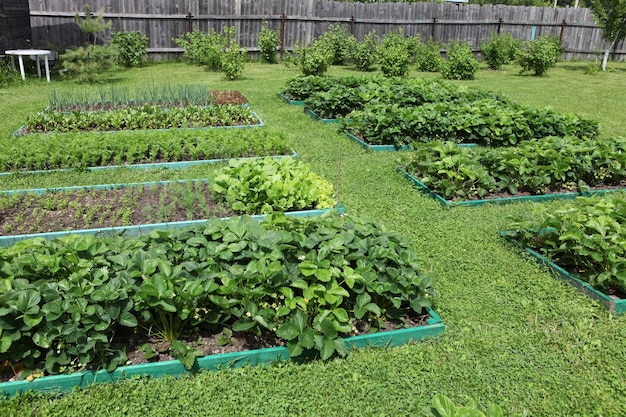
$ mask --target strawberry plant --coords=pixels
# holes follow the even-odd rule
[[[294,100],[304,100],[313,94],[314,92],[325,91],[333,85],[335,80],[329,78],[316,75],[309,75],[305,76],[301,75],[289,80],[282,92],[287,98]]]
[[[509,229],[513,232],[510,236],[522,245],[536,250],[559,265],[597,288],[607,291],[618,289],[622,292],[626,292],[626,235],[623,228],[626,223],[626,201],[623,194],[595,197],[580,197],[574,202],[565,204],[554,211],[539,213],[541,220],[523,220],[515,218]]]

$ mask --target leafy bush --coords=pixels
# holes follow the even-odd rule
[[[148,37],[137,31],[131,31],[129,32],[114,32],[111,43],[116,46],[118,50],[118,62],[127,67],[141,67],[147,53]]]
[[[311,75],[320,76],[324,74],[328,69],[333,59],[333,51],[328,49],[323,42],[316,42],[303,47],[297,42],[294,52],[296,64],[305,76]]]
[[[364,104],[364,100],[363,96],[358,88],[340,83],[336,83],[335,85],[327,90],[314,93],[305,100],[305,106],[309,108],[322,118],[329,119],[335,119],[345,117],[353,110],[361,109]]]
[[[561,138],[553,137],[523,141],[514,147],[486,148],[462,148],[450,142],[443,143],[434,142],[417,146],[409,165],[409,170],[421,178],[422,182],[446,198],[453,199],[459,198],[470,199],[493,193],[507,192],[511,194],[526,193],[538,195],[565,190],[580,190],[585,191],[592,187],[620,184],[626,177],[626,138],[618,138],[589,140],[571,137]]]
[[[222,62],[221,67],[226,76],[230,80],[235,80],[240,78],[245,66],[245,62],[247,55],[247,51],[245,48],[241,52],[238,44],[234,44],[229,47],[222,57]]]
[[[323,216],[306,220],[282,215],[270,215],[261,224],[248,217],[225,220],[215,219],[191,229],[156,231],[140,237],[98,237],[74,235],[52,241],[30,240],[20,242],[10,248],[0,248],[0,276],[3,284],[0,288],[0,361],[20,362],[29,369],[41,367],[52,373],[79,368],[104,368],[110,370],[125,362],[124,328],[137,327],[139,320],[158,337],[181,336],[184,330],[226,328],[255,335],[270,331],[286,341],[291,356],[296,357],[311,349],[318,351],[322,359],[347,354],[341,338],[351,332],[374,332],[383,327],[386,320],[402,327],[408,314],[420,314],[431,305],[430,297],[435,295],[432,279],[421,275],[417,263],[417,255],[410,242],[394,233],[385,232],[371,220],[347,216]],[[189,356],[186,349],[176,349],[174,342],[169,349],[182,351],[181,356]]]
[[[378,38],[376,31],[372,31],[363,37],[363,41],[355,44],[350,55],[350,60],[354,63],[355,67],[358,71],[372,71],[377,61],[378,42]]]
[[[117,56],[117,51],[115,47],[111,46],[90,45],[69,50],[60,56],[60,63],[62,68],[61,75],[67,78],[76,78],[79,82],[92,83],[99,81],[103,79],[106,71],[114,67]]]
[[[626,201],[622,192],[618,194],[577,198],[575,202],[566,203],[552,211],[538,213],[542,220],[523,220],[514,217],[515,222],[510,226],[511,237],[525,247],[530,247],[581,279],[602,290],[609,290],[618,288],[622,291],[626,291],[626,237],[623,232],[626,224]]]
[[[0,87],[4,87],[13,83],[19,79],[20,75],[18,70],[11,64],[9,59],[0,59]]]
[[[562,54],[562,47],[559,39],[553,36],[546,35],[538,37],[534,40],[524,42],[516,58],[516,63],[521,66],[520,73],[530,72],[532,71],[534,75],[539,76],[543,75],[559,61]]]
[[[471,46],[466,41],[452,41],[449,45],[447,53],[448,55],[448,59],[441,67],[441,72],[444,79],[467,80],[473,79],[475,74],[478,70],[479,64],[477,60],[474,56],[471,50]]]
[[[345,25],[335,24],[330,24],[322,35],[315,40],[315,43],[320,47],[327,49],[328,53],[332,55],[331,65],[342,65],[346,64],[351,54],[351,52],[357,44],[356,38],[353,35],[349,34]]]
[[[411,57],[408,44],[401,31],[397,32],[391,31],[386,33],[381,41],[378,51],[378,60],[381,70],[385,76],[392,77],[404,77],[408,74],[411,61]]]
[[[244,214],[270,213],[276,211],[284,211],[331,208],[334,204],[332,185],[309,169],[303,162],[289,158],[266,159],[262,160],[230,160],[228,166],[214,172],[211,176],[210,180],[212,191],[218,199],[222,200],[235,211]]]
[[[271,30],[268,28],[267,21],[263,21],[261,30],[258,36],[258,44],[260,49],[260,53],[261,61],[267,63],[271,64],[275,64],[278,62],[277,53],[277,46],[280,46],[279,32],[275,30]]]
[[[416,63],[419,71],[428,72],[439,72],[444,62],[440,52],[441,46],[440,44],[436,42],[432,38],[426,43],[420,45],[416,52]]]
[[[491,37],[487,42],[481,43],[481,53],[489,68],[495,70],[499,70],[502,66],[511,62],[514,60],[520,48],[521,44],[519,40],[514,39],[510,33],[507,32],[502,34],[492,33]]]
[[[212,27],[208,34],[201,31],[195,27],[192,32],[188,32],[172,40],[184,50],[183,55],[183,59],[191,63],[199,65],[206,65],[210,71],[220,71],[222,66],[222,56],[224,52],[228,47],[232,32],[230,27],[224,27],[222,33],[217,33]]]

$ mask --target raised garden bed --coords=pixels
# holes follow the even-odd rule
[[[267,128],[257,129],[203,130],[159,131],[147,132],[133,131],[119,132],[112,134],[78,133],[35,135],[24,136],[17,140],[6,144],[0,156],[0,172],[41,171],[72,169],[113,169],[122,166],[133,168],[155,168],[159,167],[178,168],[236,158],[295,155],[283,133]]]
[[[291,99],[283,94],[282,92],[279,92],[278,95],[284,102],[294,106],[304,106],[304,100],[295,100]]]
[[[341,123],[343,119],[326,119],[322,118],[316,114],[313,110],[305,106],[304,108],[304,112],[315,121],[319,121],[323,123],[324,124],[330,124]]]
[[[301,219],[274,214],[260,223],[248,217],[225,220],[212,219],[203,225],[181,230],[157,231],[138,237],[107,237],[75,236],[47,241],[30,240],[0,250],[3,261],[0,318],[3,328],[0,363],[10,362],[14,369],[27,369],[19,376],[55,374],[64,369],[122,371],[117,374],[98,374],[107,379],[130,373],[158,375],[163,370],[148,371],[143,368],[117,368],[123,364],[162,360],[169,355],[179,359],[180,363],[160,365],[182,371],[181,364],[188,370],[197,369],[205,352],[205,337],[227,350],[244,340],[247,348],[277,346],[273,350],[225,356],[227,360],[259,360],[259,356],[277,353],[279,357],[306,358],[317,355],[324,360],[364,345],[393,345],[435,336],[443,331],[443,324],[430,308],[434,292],[432,279],[420,274],[411,242],[392,232],[386,232],[369,219],[330,215]],[[95,371],[74,376],[97,378]],[[21,382],[19,390],[35,387]],[[385,241],[385,250],[380,252],[380,241]],[[59,326],[68,331],[57,333]]]
[[[626,138],[614,138],[590,140],[568,137],[525,141],[514,147],[486,148],[477,147],[463,148],[451,142],[422,144],[409,154],[409,162],[401,170],[416,186],[438,200],[443,205],[478,205],[488,203],[500,204],[518,201],[544,201],[554,199],[571,199],[579,196],[618,191],[626,187],[626,172],[622,168],[626,163]]]

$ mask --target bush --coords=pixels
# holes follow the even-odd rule
[[[522,67],[519,73],[529,72],[533,72],[535,76],[540,76],[546,73],[548,69],[554,67],[559,60],[563,50],[559,39],[553,36],[545,35],[547,36],[541,36],[531,41],[527,41],[523,43],[521,48],[516,57],[516,63]]]
[[[148,37],[137,31],[132,31],[128,32],[113,32],[112,44],[116,46],[118,50],[118,63],[127,67],[140,67],[142,64],[147,53]]]
[[[301,48],[299,41],[297,41],[294,53],[296,65],[297,65],[305,76],[311,75],[320,76],[324,74],[328,70],[333,58],[332,52],[322,43],[313,43]]]
[[[342,65],[346,64],[351,54],[351,52],[357,43],[356,38],[352,35],[348,33],[346,26],[342,26],[338,24],[330,24],[325,32],[320,37],[316,39],[315,43],[321,47],[325,47],[332,56],[331,64],[336,65]]]
[[[246,59],[247,55],[247,50],[244,48],[241,52],[238,44],[234,44],[222,55],[222,62],[221,67],[226,76],[230,80],[235,80],[241,77],[244,67],[244,63]]]
[[[260,32],[258,38],[258,43],[260,50],[260,55],[261,61],[266,63],[273,64],[278,63],[277,52],[276,48],[280,43],[279,35],[278,31],[270,30],[267,25],[267,21],[264,21]]]
[[[448,59],[441,68],[442,76],[446,79],[468,80],[473,79],[475,74],[479,67],[479,63],[472,53],[469,43],[462,41],[454,41],[450,43],[448,50]]]
[[[350,58],[354,64],[356,69],[360,71],[369,71],[373,70],[377,59],[378,43],[378,37],[375,31],[371,31],[364,37],[362,42],[356,44],[352,50]]]
[[[416,53],[416,62],[418,70],[424,72],[439,72],[444,61],[440,54],[441,45],[431,38],[426,44],[421,44]]]
[[[8,59],[6,60],[0,60],[0,87],[3,87],[9,85],[18,80],[19,73],[15,67],[10,63]]]
[[[490,39],[486,42],[481,44],[481,52],[485,61],[490,69],[497,70],[501,69],[502,66],[513,61],[520,47],[520,41],[513,38],[510,33],[498,34],[494,33]]]
[[[115,61],[117,57],[117,51],[115,47],[111,46],[88,45],[88,46],[66,51],[60,58],[61,65],[63,69],[62,76],[70,78],[75,78],[80,82],[93,83],[102,79],[105,71],[115,66]]]
[[[396,76],[403,77],[407,75],[409,70],[409,66],[411,63],[411,59],[408,42],[404,37],[401,30],[397,32],[392,31],[385,34],[381,42],[378,52],[378,60],[382,71],[385,76]]]
[[[191,32],[186,33],[177,38],[173,39],[175,43],[184,49],[183,58],[185,61],[199,65],[207,65],[210,71],[220,71],[222,63],[222,55],[229,44],[229,32],[230,28],[224,28],[223,33],[217,33],[212,27],[208,34],[203,32],[196,28]]]

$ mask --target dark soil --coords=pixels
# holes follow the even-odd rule
[[[211,92],[210,94],[216,104],[233,104],[240,105],[247,104],[248,102],[247,98],[240,92],[236,90],[220,90]]]
[[[0,235],[12,235],[132,225],[205,219],[211,217],[226,217],[236,215],[233,211],[225,207],[212,197],[208,184],[198,182],[182,184],[177,183],[166,186],[136,187],[123,188],[115,190],[81,190],[69,192],[48,192],[41,195],[27,194],[0,197]]]
[[[182,338],[183,342],[192,348],[201,350],[203,356],[260,349],[280,346],[284,346],[285,342],[270,332],[265,333],[260,336],[248,333],[231,333],[227,330],[213,331],[204,329],[195,331]],[[144,329],[139,327],[131,329],[125,329],[124,333],[117,334],[111,345],[124,346],[128,358],[127,365],[132,365],[165,361],[175,359],[170,352],[170,343],[166,342],[148,334]],[[5,382],[23,379],[24,368],[19,364],[11,364],[7,362],[0,364],[0,382]],[[413,314],[405,317],[406,327],[410,328],[427,325],[428,314]],[[354,324],[358,331],[350,333],[346,337],[369,333],[370,325],[367,321],[358,321]],[[384,322],[379,332],[395,330],[399,328],[390,322]],[[145,349],[140,348],[146,344],[158,355],[146,359]]]

